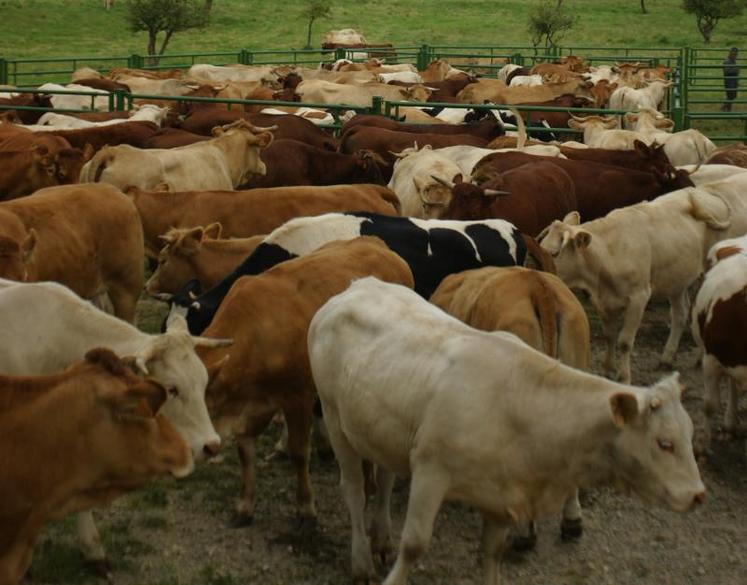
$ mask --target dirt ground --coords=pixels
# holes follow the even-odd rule
[[[290,465],[282,460],[263,461],[258,471],[258,496],[254,525],[236,530],[227,527],[241,480],[234,448],[227,444],[223,463],[202,465],[185,481],[163,480],[118,501],[113,507],[95,514],[114,566],[113,582],[119,585],[337,585],[350,582],[348,515],[339,490],[337,464],[314,459],[312,473],[320,521],[317,529],[300,533],[293,520],[295,483]],[[588,490],[583,495],[584,535],[577,544],[560,541],[558,517],[541,522],[536,550],[520,555],[512,552],[502,563],[503,582],[515,585],[735,585],[747,583],[747,480],[744,441],[740,440],[716,445],[715,455],[700,468],[709,493],[705,507],[685,515],[647,506],[633,496],[619,495],[608,488]],[[462,504],[446,504],[439,514],[431,547],[411,577],[412,585],[468,585],[481,583],[478,555],[480,523],[477,513]],[[38,543],[29,582],[40,585],[103,582],[88,571],[77,552],[72,519],[50,525]],[[637,339],[633,363],[634,384],[651,384],[664,374],[655,367],[667,334],[668,307],[658,303],[649,307]],[[702,384],[691,337],[686,334],[675,364],[688,388],[684,401],[698,429],[702,427]],[[399,480],[393,499],[394,536],[398,538],[406,507],[407,483]],[[603,344],[599,324],[590,310],[595,371],[599,372]],[[157,320],[158,308],[151,301],[140,303],[141,324],[150,329]],[[267,457],[278,434],[275,428],[262,439],[260,457]]]

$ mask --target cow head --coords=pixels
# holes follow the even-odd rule
[[[634,152],[637,153],[641,160],[649,164],[649,168],[653,173],[653,169],[657,169],[661,173],[665,173],[669,175],[674,179],[675,169],[671,164],[664,150],[664,145],[657,145],[655,142],[650,145],[645,144],[643,141],[635,140],[633,144]]]
[[[445,207],[437,217],[460,220],[471,220],[484,219],[491,216],[490,209],[496,198],[500,196],[511,195],[508,191],[501,189],[503,180],[499,175],[482,185],[478,185],[464,181],[462,174],[457,174],[450,183],[437,176],[431,177],[436,181],[449,188],[450,192],[448,200],[440,205]]]
[[[168,319],[165,333],[150,337],[147,343],[133,356],[135,365],[138,371],[150,377],[165,387],[174,391],[162,408],[163,415],[167,417],[189,446],[195,459],[214,456],[218,453],[221,441],[212,424],[205,401],[205,393],[208,382],[208,374],[203,363],[195,352],[197,347],[215,348],[232,346],[233,340],[203,338],[189,335],[185,317],[174,312]]]
[[[381,169],[390,166],[380,155],[373,151],[364,149],[359,151],[355,154],[356,162],[359,172],[355,178],[356,182],[377,184],[382,185],[386,185]]]
[[[421,84],[416,84],[409,87],[399,89],[404,101],[427,102],[432,92],[431,89]]]
[[[663,114],[651,108],[640,108],[636,113],[631,112],[624,114],[624,119],[627,127],[631,128],[636,131],[644,131],[662,130],[670,132],[674,129],[674,122]]]
[[[20,241],[5,235],[0,235],[0,277],[6,279],[24,282],[28,279],[28,269],[37,240],[36,231],[32,228],[24,238]]]
[[[82,151],[76,148],[64,149],[60,150],[55,156],[56,170],[56,178],[59,184],[72,184],[78,182],[81,170],[85,163],[91,159],[95,153],[95,150],[91,144],[87,143]]]
[[[689,510],[702,503],[705,498],[705,491],[693,453],[693,423],[682,405],[680,396],[682,391],[678,373],[674,373],[652,387],[619,391],[611,396],[610,403],[612,421],[617,430],[613,445],[614,475],[645,500],[682,512]]]
[[[265,127],[256,127],[243,118],[226,125],[213,128],[212,133],[215,137],[232,137],[231,141],[238,140],[243,142],[243,147],[239,147],[236,143],[234,147],[227,146],[230,157],[235,157],[230,164],[233,169],[232,180],[235,186],[246,184],[253,176],[262,176],[266,174],[266,167],[259,154],[260,149],[267,147],[273,140],[273,132],[277,130],[277,126]],[[237,135],[242,137],[237,139]]]
[[[173,228],[166,234],[158,237],[166,243],[159,253],[158,260],[158,266],[146,284],[146,291],[152,295],[167,293],[168,294],[175,294],[181,290],[185,284],[198,276],[199,254],[202,248],[203,241],[207,239],[217,239],[221,236],[222,225],[216,222],[206,227],[197,227],[182,229]]]
[[[541,247],[547,251],[553,257],[558,276],[570,287],[579,287],[583,288],[594,265],[594,259],[588,255],[589,248],[592,244],[592,234],[580,225],[580,215],[576,210],[565,216],[562,221],[554,220],[538,237]]]
[[[602,79],[595,84],[590,90],[594,103],[594,108],[604,108],[608,104],[611,94],[619,87],[617,82],[612,83],[606,79]]]
[[[617,128],[618,122],[614,116],[604,116],[593,115],[582,117],[571,114],[571,119],[567,122],[570,128],[584,131],[588,127],[596,129],[612,129]]]

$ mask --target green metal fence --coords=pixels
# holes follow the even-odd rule
[[[735,112],[720,112],[724,97],[722,62],[729,48],[691,48],[566,46],[538,49],[529,45],[485,46],[435,45],[423,44],[387,48],[375,47],[330,50],[257,50],[241,49],[233,51],[167,54],[154,60],[142,55],[116,56],[65,57],[36,59],[0,59],[0,85],[10,84],[27,86],[46,81],[67,81],[72,72],[81,67],[89,66],[103,72],[119,67],[153,69],[187,68],[199,62],[223,65],[235,63],[247,65],[285,65],[312,66],[342,58],[349,58],[356,61],[364,60],[373,55],[383,55],[386,62],[411,62],[422,70],[434,59],[443,58],[460,67],[486,74],[492,74],[508,62],[528,66],[541,62],[551,61],[575,53],[595,65],[623,62],[641,62],[648,66],[665,65],[672,68],[673,85],[663,109],[675,120],[675,130],[698,128],[715,140],[747,141],[747,98],[739,98],[733,101]]]

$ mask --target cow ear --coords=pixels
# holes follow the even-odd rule
[[[169,394],[164,387],[150,380],[145,380],[128,388],[124,394],[119,394],[112,400],[111,405],[113,415],[120,420],[139,421],[151,419],[161,408],[168,398]]]
[[[634,150],[643,156],[648,156],[650,153],[650,149],[645,143],[640,140],[636,139],[633,144],[634,146]]]
[[[566,224],[575,226],[580,225],[581,221],[580,215],[578,211],[572,211],[565,216],[562,221]]]
[[[271,132],[263,132],[257,135],[256,134],[257,143],[260,148],[265,148],[271,144],[273,140],[274,136]]]
[[[222,224],[219,222],[215,222],[210,224],[204,228],[203,239],[219,239],[222,234]]]
[[[456,174],[453,178],[452,182],[456,185],[460,184],[464,182],[464,178],[462,173]]]
[[[159,183],[153,190],[153,191],[158,192],[170,192],[170,187],[168,183]]]
[[[92,144],[88,143],[86,143],[83,150],[83,158],[84,162],[86,162],[91,159],[94,155],[95,153],[95,149]]]
[[[109,349],[103,348],[96,348],[88,351],[84,357],[85,361],[91,364],[99,364],[105,368],[110,373],[117,376],[120,376],[124,374],[124,364],[116,354]]]
[[[610,399],[610,406],[612,415],[612,419],[615,425],[619,428],[623,428],[633,422],[637,417],[639,413],[638,399],[633,393],[620,392],[613,395]]]
[[[181,255],[190,256],[196,254],[199,250],[205,234],[205,228],[199,226],[188,230],[187,230],[179,241],[176,247]]]
[[[32,227],[29,231],[27,236],[22,243],[21,247],[21,251],[24,263],[29,261],[32,255],[36,245],[37,241],[37,233]]]
[[[575,246],[579,249],[584,249],[588,247],[591,241],[592,237],[589,232],[584,230],[579,230],[574,236],[574,240]]]

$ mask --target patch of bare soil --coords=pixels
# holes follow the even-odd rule
[[[223,463],[201,465],[192,477],[180,481],[164,480],[118,501],[115,506],[96,515],[115,566],[113,581],[119,585],[277,585],[337,585],[350,582],[348,514],[339,490],[337,464],[313,459],[312,477],[319,513],[319,526],[314,530],[299,531],[294,518],[295,477],[289,464],[282,460],[264,461],[278,435],[275,428],[261,441],[257,507],[253,526],[234,530],[227,526],[240,485],[238,463],[232,447],[227,445]],[[743,440],[716,445],[714,457],[700,468],[709,492],[705,507],[684,515],[645,505],[635,497],[617,494],[608,488],[588,490],[583,494],[584,534],[577,544],[560,541],[559,517],[540,522],[537,549],[526,554],[509,553],[502,566],[503,581],[515,585],[735,585],[747,583],[747,561],[743,552],[747,537],[747,479]],[[480,519],[472,509],[458,504],[445,504],[438,517],[432,544],[410,579],[413,585],[469,585],[482,583],[478,559]],[[89,578],[76,552],[72,521],[51,525],[37,548],[31,582],[39,585],[89,582]],[[634,383],[650,384],[665,374],[656,367],[668,330],[668,306],[656,303],[648,308],[634,351]],[[689,389],[684,400],[698,430],[702,427],[702,379],[689,333],[684,339],[675,365]],[[395,488],[392,511],[395,539],[399,537],[407,501],[407,482],[399,481]],[[591,309],[594,371],[600,372],[603,342],[598,321]],[[153,311],[147,302],[141,308]]]

